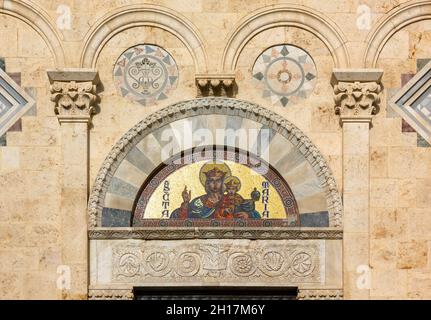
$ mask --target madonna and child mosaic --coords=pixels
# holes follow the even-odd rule
[[[316,67],[310,55],[303,50],[297,47],[289,45],[280,45],[267,48],[257,59],[253,67],[252,74],[255,81],[259,89],[262,90],[262,97],[266,98],[272,105],[280,105],[284,107],[290,104],[295,104],[308,97],[313,91],[316,81],[317,74]]]
[[[120,56],[115,64],[114,71],[114,81],[120,95],[143,105],[152,105],[161,100],[167,99],[170,93],[176,88],[178,80],[178,68],[172,56],[162,48],[154,45],[143,44],[132,47],[127,50]]]
[[[134,210],[132,226],[155,226],[159,225],[172,226],[222,226],[235,225],[252,226],[276,225],[291,226],[298,226],[299,222],[298,208],[291,189],[287,184],[271,167],[264,164],[259,159],[233,151],[214,151],[211,155],[191,154],[178,158],[168,165],[163,166],[157,173],[150,177],[149,182],[143,185]]]

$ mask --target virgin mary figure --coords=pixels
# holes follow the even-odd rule
[[[187,190],[187,186],[183,189],[182,195],[183,201],[180,207],[174,210],[171,214],[170,218],[177,219],[217,219],[216,212],[222,212],[228,208],[223,208],[224,203],[224,191],[225,179],[231,176],[231,171],[226,163],[208,162],[201,167],[199,175],[200,182],[204,187],[206,193],[191,200],[191,190]],[[258,212],[254,210],[254,205],[243,209],[247,210],[237,214],[236,218],[261,218]]]

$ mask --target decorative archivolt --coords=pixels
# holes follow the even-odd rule
[[[158,5],[140,4],[121,7],[110,12],[97,21],[87,34],[84,41],[84,46],[82,49],[80,63],[81,67],[95,67],[99,54],[106,43],[115,35],[129,28],[141,26],[151,26],[160,28],[173,34],[181,40],[190,52],[195,64],[196,73],[206,73],[206,59],[205,47],[201,36],[194,25],[178,13],[170,9]]]
[[[61,42],[61,37],[53,25],[52,25],[48,16],[39,6],[32,2],[27,1],[5,0],[0,2],[0,15],[3,14],[14,17],[24,22],[32,28],[41,36],[51,52],[55,60],[56,67],[63,67],[65,64],[65,60],[64,51]]]
[[[423,20],[431,19],[431,1],[421,1],[419,2],[410,2],[397,7],[384,16],[382,19],[371,31],[365,42],[367,44],[363,58],[363,65],[368,68],[375,68],[380,54],[388,40],[397,32],[410,24]]]
[[[96,178],[90,198],[88,207],[90,228],[100,226],[101,216],[104,205],[105,197],[110,186],[113,175],[131,149],[145,137],[160,128],[176,121],[194,116],[216,114],[236,115],[262,124],[272,129],[292,143],[295,147],[309,163],[321,183],[325,195],[330,217],[330,227],[338,227],[342,226],[342,206],[335,180],[327,163],[315,145],[297,128],[283,117],[255,104],[237,99],[212,97],[191,100],[178,103],[165,108],[152,114],[134,126],[118,141],[106,158]]]
[[[223,72],[232,72],[234,71],[241,52],[247,43],[254,37],[261,32],[272,28],[284,26],[294,26],[309,31],[323,42],[331,53],[336,68],[347,68],[350,64],[348,51],[345,44],[347,40],[343,33],[331,19],[312,9],[301,5],[283,4],[284,5],[271,6],[258,10],[243,19],[229,36],[227,44],[224,50],[220,67]]]

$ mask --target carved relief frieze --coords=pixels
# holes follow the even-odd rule
[[[169,282],[179,282],[211,280],[230,282],[253,281],[277,282],[281,280],[291,283],[321,283],[324,279],[324,241],[314,241],[310,242],[294,241],[287,244],[278,244],[274,242],[260,243],[240,242],[235,244],[231,241],[212,243],[206,241],[181,243],[155,243],[150,241],[138,245],[118,245],[113,247],[112,266],[112,283],[123,283],[156,282],[161,280]]]

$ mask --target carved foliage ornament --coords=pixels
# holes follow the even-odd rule
[[[51,86],[51,92],[52,94],[51,99],[55,104],[55,113],[58,115],[81,116],[91,116],[94,112],[94,104],[96,101],[96,85],[91,82],[78,82],[74,81],[66,82],[55,81]]]
[[[353,82],[338,82],[334,87],[335,113],[343,117],[367,117],[372,115],[376,115],[379,111],[380,97],[382,89],[381,83],[373,82],[360,82],[357,81]]]

